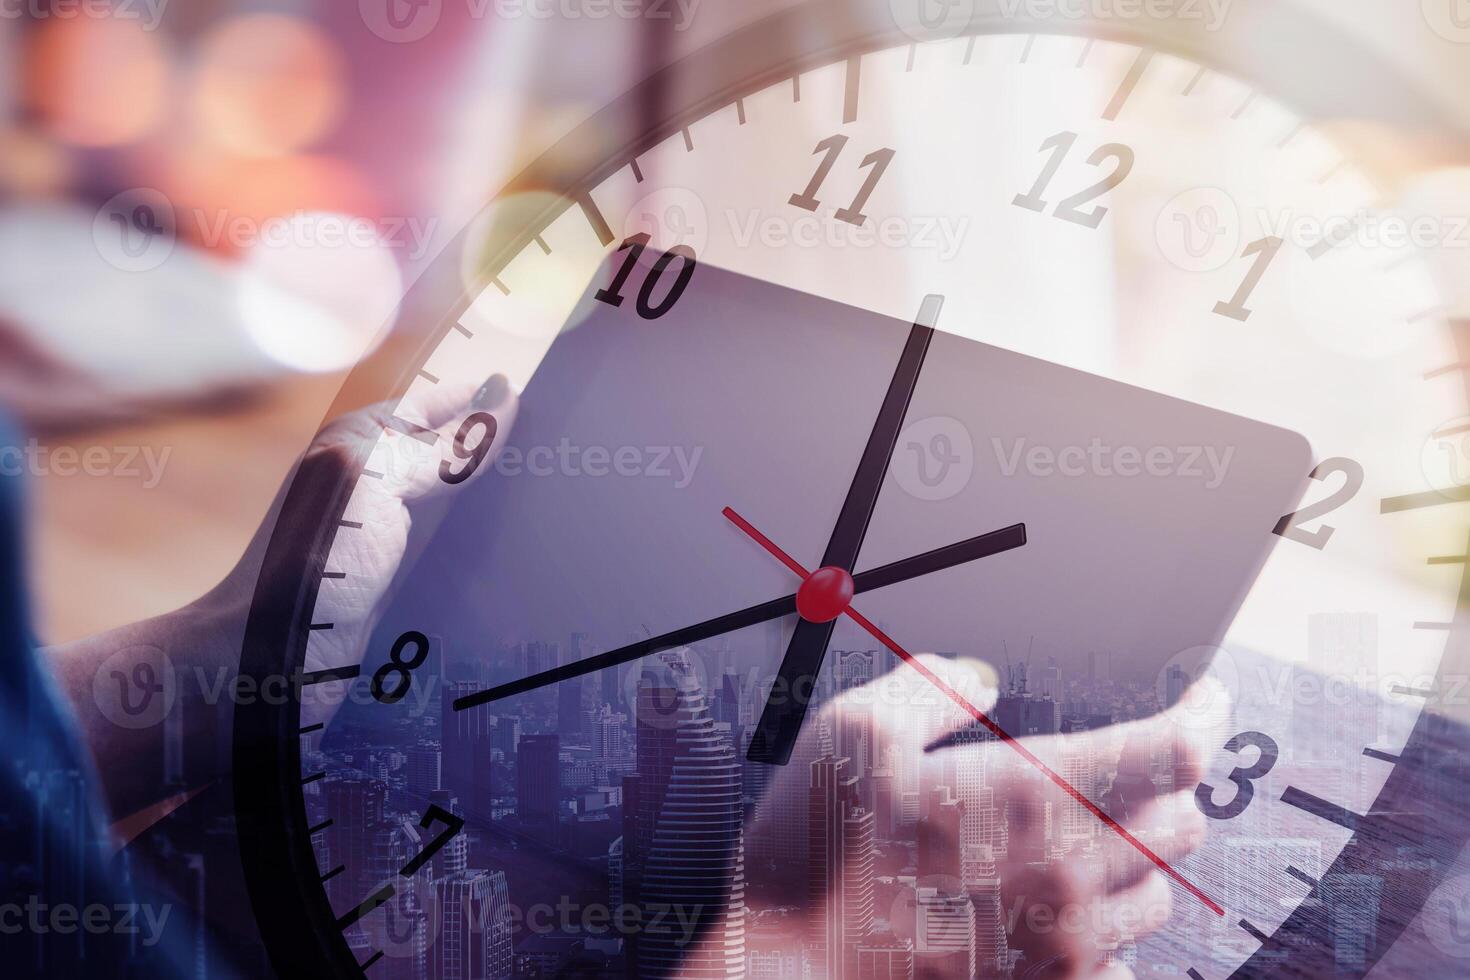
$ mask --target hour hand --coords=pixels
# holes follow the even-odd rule
[[[799,620],[788,647],[779,676],[783,690],[773,692],[767,700],[748,747],[747,757],[750,761],[785,766],[789,761],[804,720],[836,621],[815,622],[804,618]]]

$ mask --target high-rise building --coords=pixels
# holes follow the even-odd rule
[[[434,881],[440,921],[438,932],[428,951],[428,973],[430,980],[511,980],[513,975],[512,920],[506,877],[503,872],[471,868]]]
[[[386,884],[394,885],[395,895],[377,912],[354,927],[366,931],[372,941],[370,946],[384,954],[373,974],[386,980],[423,980],[427,975],[427,952],[431,932],[427,906],[432,900],[431,872],[427,866],[405,883],[399,872],[422,849],[423,841],[415,823],[404,816],[377,823],[370,835],[364,878],[372,883],[363,893],[364,897]]]
[[[925,972],[955,980],[974,980],[976,973],[976,921],[969,896],[963,892],[942,888],[918,887],[915,899],[915,946],[917,957]]]
[[[459,697],[474,693],[480,688],[474,681],[458,681],[444,685],[441,703],[441,772],[440,787],[455,793],[468,815],[481,820],[488,820],[493,812],[494,784],[491,758],[493,741],[496,734],[496,718],[484,707],[462,711],[453,710],[453,701]]]
[[[406,781],[409,792],[415,796],[427,798],[431,793],[441,789],[441,770],[442,760],[440,743],[436,741],[422,741],[407,750],[406,756]]]
[[[873,770],[868,777],[871,788],[871,796],[875,818],[875,832],[880,840],[894,840],[897,820],[897,800],[895,796],[895,783],[893,771],[885,767]]]
[[[1038,795],[1018,793],[1005,800],[1008,855],[1011,860],[1037,864],[1045,860],[1053,834],[1053,802]]]
[[[872,935],[860,942],[856,950],[857,970],[857,980],[914,980],[915,968],[913,944],[909,939],[900,939],[890,934]]]
[[[622,735],[626,717],[622,714],[613,712],[610,706],[604,704],[592,720],[591,736],[590,740],[593,758],[602,761],[619,759],[623,756],[622,743]]]
[[[987,846],[978,854],[973,873],[967,877],[966,887],[974,908],[976,940],[976,975],[987,980],[1005,975],[1009,964],[1009,952],[1000,885],[991,849]]]
[[[957,879],[961,876],[962,828],[965,806],[953,794],[949,787],[942,786],[933,790],[928,816],[920,820],[915,829],[918,874],[921,880],[938,877]]]
[[[810,765],[808,898],[810,919],[808,943],[812,958],[813,977],[825,980],[855,980],[857,974],[856,951],[858,943],[870,933],[874,918],[874,892],[873,871],[876,837],[874,815],[860,806],[856,778],[848,774],[849,760],[826,755]]]
[[[374,831],[385,818],[386,788],[381,782],[364,777],[342,777],[325,781],[323,787],[328,813],[332,822],[325,832],[332,866],[350,869],[350,873],[337,873],[328,882],[328,893],[335,906],[351,906],[362,900],[375,885],[367,871],[367,860]]]
[[[747,936],[747,958],[745,980],[789,980],[803,975],[803,955],[800,929],[787,922],[760,922],[751,929]]]
[[[770,793],[761,805],[770,811],[761,815],[768,821],[770,830],[760,837],[761,852],[756,856],[764,870],[779,871],[779,875],[766,874],[765,878],[778,878],[784,884],[799,888],[809,880],[809,861],[808,834],[810,810],[806,796],[797,785],[790,791]],[[832,733],[827,719],[819,714],[815,718],[809,717],[785,770],[799,774],[808,772],[811,764],[820,758],[833,755],[835,751]],[[751,768],[759,767],[770,773],[772,767],[756,763]],[[767,777],[773,782],[779,782],[775,773]]]
[[[1064,745],[1061,763],[1061,777],[1089,800],[1096,800],[1097,778],[1097,765],[1092,750],[1092,741],[1085,740],[1070,740]],[[1060,841],[1064,849],[1088,840],[1095,834],[1098,822],[1092,812],[1069,795],[1061,804]]]
[[[558,714],[557,712],[557,731],[567,743],[580,743],[583,735],[583,698],[584,680],[579,676],[556,683]]]
[[[469,841],[467,833],[457,834],[435,853],[431,860],[430,872],[433,879],[445,877],[466,869],[468,865],[468,851]],[[463,817],[464,812],[456,797],[447,791],[441,790],[430,794],[429,802],[447,812]]]
[[[560,739],[556,734],[525,735],[520,739],[516,765],[517,795],[517,818],[525,825],[547,829],[554,831],[560,817],[562,789],[561,784]]]
[[[629,939],[629,971],[641,980],[670,977],[726,979],[746,970],[742,767],[729,740],[718,733],[698,677],[681,650],[661,655],[656,666],[646,670],[637,692],[637,774],[624,780],[623,882],[626,901],[646,908],[662,906],[694,910],[693,942],[686,929],[666,920],[664,929],[646,928]]]

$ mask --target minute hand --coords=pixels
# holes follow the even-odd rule
[[[794,594],[770,601],[555,668],[503,685],[461,697],[454,702],[454,710],[464,710],[636,660],[660,651],[699,642],[733,631],[786,616],[796,611]],[[854,592],[861,593],[906,581],[1020,547],[1026,542],[1026,525],[1018,524],[863,572],[854,577]]]
[[[913,325],[836,522],[821,564],[851,571],[859,555],[872,514],[937,322],[942,296],[927,296]],[[835,619],[821,623],[799,620],[788,646],[779,674],[785,696],[767,701],[747,752],[750,760],[783,766],[789,761],[835,626]]]

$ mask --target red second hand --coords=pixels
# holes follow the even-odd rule
[[[859,625],[937,688],[1003,742],[1007,744],[1060,788],[1136,849],[1162,871],[1218,915],[1224,916],[1225,910],[1145,844],[1048,766],[1024,745],[999,727],[996,723],[849,604],[843,611]],[[812,574],[730,507],[725,507],[722,514],[759,544],[770,554],[804,580]]]

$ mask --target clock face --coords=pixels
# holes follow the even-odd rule
[[[1434,874],[1391,867],[1393,854],[1453,854],[1453,829],[1421,818],[1412,833],[1384,822],[1426,790],[1421,764],[1464,569],[1453,439],[1466,429],[1462,361],[1443,303],[1368,172],[1320,125],[1224,70],[1149,47],[1068,35],[1000,33],[885,45],[740,85],[633,155],[606,157],[586,182],[502,202],[486,216],[539,214],[507,255],[451,254],[446,273],[464,288],[424,350],[400,364],[404,406],[435,386],[504,374],[526,394],[500,458],[475,452],[495,436],[492,413],[475,413],[442,452],[450,495],[357,671],[323,660],[333,608],[350,588],[362,519],[349,486],[320,509],[319,547],[277,541],[274,559],[299,578],[304,598],[293,624],[255,624],[247,671],[302,671],[304,692],[359,690],[328,724],[290,704],[240,709],[242,744],[270,746],[240,779],[258,910],[281,968],[414,977],[470,908],[527,911],[559,900],[622,908],[652,744],[695,714],[708,729],[702,751],[738,819],[759,811],[768,767],[790,763],[806,707],[923,649],[991,660],[1014,697],[1051,718],[1014,735],[1123,721],[1167,707],[1190,680],[1209,673],[1230,693],[1229,717],[1208,716],[1218,750],[1194,799],[1212,832],[1198,852],[1171,865],[1175,916],[1161,932],[1115,951],[1140,976],[1213,978],[1371,965],[1404,923],[1365,927],[1350,950],[1313,909],[1376,924],[1389,891],[1422,902]],[[987,779],[948,776],[864,745],[843,747],[861,782],[909,764],[880,832],[885,896],[902,882],[914,834],[905,810],[945,779],[978,811]],[[1017,752],[1006,765],[1038,768],[1068,785],[1045,855],[1085,860],[1116,827],[1083,804],[1103,798],[1114,773]],[[712,878],[729,915],[779,875],[781,849],[747,853],[735,831]],[[494,911],[485,922],[499,966],[541,949]],[[386,431],[360,479],[379,479],[406,434]],[[982,846],[1005,848],[1004,802]],[[874,912],[897,932],[902,900]],[[662,729],[649,690],[668,693]],[[966,707],[941,690],[935,710]]]

